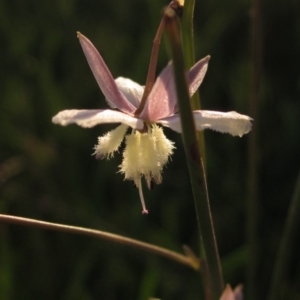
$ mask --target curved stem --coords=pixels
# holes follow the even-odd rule
[[[146,208],[145,201],[144,199],[142,185],[141,178],[139,178],[138,184],[137,186],[139,193],[141,203],[142,207],[142,214],[148,214],[148,210]]]
[[[34,219],[19,217],[11,215],[6,215],[0,214],[0,222],[3,223],[13,224],[43,229],[82,235],[87,236],[98,238],[111,241],[117,243],[141,249],[150,252],[154,254],[159,255],[179,263],[197,270],[200,268],[200,264],[196,265],[194,260],[188,257],[170,250],[157,246],[140,241],[130,238],[102,231],[86,228],[55,223],[42,221]]]

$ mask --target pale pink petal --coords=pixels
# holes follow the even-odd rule
[[[115,81],[117,85],[118,88],[130,103],[136,108],[139,106],[141,98],[142,98],[144,90],[144,86],[142,86],[128,78],[118,77]]]
[[[171,61],[164,69],[161,73],[157,79],[151,92],[148,98],[144,109],[140,115],[141,118],[148,120],[155,121],[174,114],[178,110],[176,90],[175,85],[173,71],[173,65]],[[206,56],[206,57],[197,62],[189,71],[187,74],[187,79],[189,86],[189,91],[191,97],[194,94],[202,82],[208,67],[208,62],[211,56]]]
[[[65,126],[74,123],[82,127],[86,128],[90,128],[95,126],[99,124],[108,123],[122,123],[136,129],[143,130],[144,124],[142,120],[133,117],[121,112],[107,109],[108,110],[79,110],[73,109],[71,110],[65,110],[60,112],[52,118],[52,122],[60,125]]]
[[[235,300],[235,297],[233,292],[230,286],[230,285],[227,284],[225,289],[222,295],[221,296],[220,300]]]
[[[90,41],[84,36],[78,32],[78,37],[89,65],[98,84],[101,90],[102,91],[111,107],[116,108],[123,111],[123,112],[132,113],[135,111],[135,107],[127,100],[119,90],[109,70],[98,51]]]
[[[179,114],[174,114],[174,115],[163,118],[155,122],[167,127],[168,127],[177,132],[180,133],[182,132],[181,123]]]
[[[158,77],[149,95],[145,106],[139,117],[146,120],[155,121],[175,113],[175,106],[177,101],[174,81],[173,70],[173,64],[170,62],[163,70]]]
[[[240,283],[240,285],[236,286],[233,291],[235,298],[235,300],[243,300],[244,296],[243,298],[243,287]]]
[[[220,300],[243,300],[242,285],[238,285],[233,291],[231,287],[229,284],[227,284],[223,293],[221,296]]]
[[[210,59],[210,56],[206,56],[206,57],[200,60],[192,67],[188,73],[189,91],[191,97],[196,91],[199,87],[203,80],[206,73],[208,67],[208,63]]]
[[[196,129],[200,131],[208,128],[209,129],[217,131],[224,133],[228,133],[234,136],[241,136],[249,132],[251,129],[252,124],[251,123],[252,119],[246,115],[242,115],[236,112],[231,112],[223,113],[225,112],[205,111],[193,111]],[[169,127],[173,130],[180,133],[182,132],[180,118],[178,114],[168,117],[162,119],[156,122],[164,126]]]
[[[189,90],[190,97],[192,97],[197,90],[201,84],[203,80],[207,70],[208,66],[208,61],[210,60],[210,56],[206,56],[206,57],[198,61],[189,71],[187,77],[188,78]],[[176,113],[178,110],[178,103],[176,103],[175,110]]]

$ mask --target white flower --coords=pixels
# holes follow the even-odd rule
[[[158,124],[168,127],[177,132],[181,133],[181,125],[178,110],[172,63],[168,64],[159,75],[147,99],[144,107],[139,116],[134,115],[139,105],[145,88],[129,79],[119,77],[115,81],[98,51],[86,37],[78,32],[78,37],[90,67],[99,86],[112,109],[79,110],[75,109],[62,111],[53,117],[53,123],[65,126],[74,123],[85,128],[89,128],[104,123],[122,123],[119,127],[98,138],[98,143],[95,147],[95,154],[97,158],[111,158],[119,148],[125,136],[125,149],[123,153],[123,161],[120,167],[120,172],[124,173],[125,179],[133,180],[138,188],[144,213],[148,213],[145,205],[142,190],[141,179],[144,175],[149,188],[152,181],[160,184],[162,180],[161,173],[163,168],[173,151],[174,147],[173,143],[167,139]],[[251,117],[233,112],[219,112],[198,110],[193,113],[197,130],[203,130],[207,128],[236,136],[241,136],[251,131]],[[196,63],[187,73],[190,95],[192,96],[201,84],[206,72],[210,57],[207,56]],[[128,127],[132,127],[131,134],[125,135]]]

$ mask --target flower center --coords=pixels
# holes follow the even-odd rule
[[[114,152],[118,150],[121,144],[128,127],[127,125],[121,124],[121,125],[105,134],[105,135],[98,138],[98,143],[94,148],[95,150],[94,155],[95,155],[97,159],[107,158],[108,159],[114,156]]]
[[[138,189],[143,209],[143,213],[147,213],[142,190],[142,184],[141,180],[144,176],[149,189],[154,182],[158,184],[162,182],[162,170],[164,166],[168,161],[169,157],[173,152],[174,147],[174,143],[166,138],[161,128],[155,124],[145,124],[145,130],[142,131],[134,130],[130,134],[126,135],[126,144],[123,153],[123,158],[119,172],[123,173],[126,180],[132,180]],[[98,144],[94,147],[96,158],[113,158],[114,152],[118,150],[120,146],[128,128],[126,125],[122,125],[98,138]]]
[[[133,180],[136,186],[138,187],[143,208],[143,212],[147,211],[143,202],[141,179],[144,175],[148,188],[151,188],[151,182],[153,181],[158,184],[161,183],[162,179],[161,173],[164,166],[173,152],[174,147],[174,143],[167,139],[164,134],[162,129],[155,124],[151,124],[148,128],[148,133],[142,133],[138,131],[134,131],[130,134],[126,136],[126,145],[123,154],[123,160],[120,166],[120,172],[124,174],[126,180]]]
[[[173,152],[174,146],[172,142],[166,138],[161,128],[154,124],[148,128],[148,133],[142,133],[138,131],[134,131],[130,134],[126,136],[126,146],[123,153],[123,160],[120,166],[120,172],[124,173],[126,179],[133,180],[137,187],[140,177],[144,176],[148,186],[150,188],[151,179],[158,184],[162,182],[161,174],[163,167],[167,162],[169,157]]]

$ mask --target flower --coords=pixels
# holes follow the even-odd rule
[[[85,128],[89,128],[104,123],[122,123],[119,127],[98,138],[98,143],[95,147],[95,158],[111,158],[118,150],[125,136],[125,148],[123,154],[123,160],[119,171],[124,174],[125,179],[133,180],[138,188],[144,213],[148,213],[145,205],[142,190],[141,179],[144,175],[149,189],[152,182],[161,183],[162,179],[161,174],[163,168],[173,151],[175,145],[166,138],[159,124],[170,128],[175,131],[181,133],[181,125],[178,110],[172,63],[168,64],[158,76],[142,110],[138,116],[135,115],[144,91],[144,87],[126,78],[121,77],[114,79],[98,51],[88,39],[79,32],[78,37],[89,65],[99,86],[112,109],[77,110],[79,109],[65,110],[60,112],[52,118],[53,123],[64,126],[73,123]],[[241,136],[251,130],[251,118],[234,112],[220,112],[200,110],[193,112],[197,130],[203,130],[207,128],[236,136]],[[187,73],[187,78],[189,85],[189,92],[191,97],[201,84],[206,73],[210,57],[206,56],[195,64]],[[131,134],[126,135],[129,126],[132,128]]]
[[[238,285],[233,291],[231,287],[229,284],[227,284],[223,293],[221,296],[220,300],[242,300],[243,298],[243,293],[242,289],[243,289],[242,285]]]

